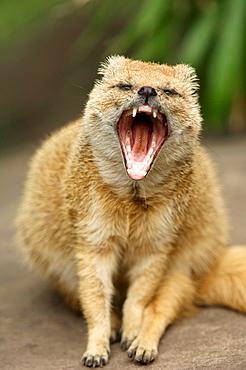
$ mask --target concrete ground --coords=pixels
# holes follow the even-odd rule
[[[56,292],[33,272],[28,271],[22,264],[22,257],[19,251],[15,248],[13,238],[13,221],[26,170],[26,162],[34,147],[30,146],[6,154],[0,158],[0,196],[1,202],[0,225],[0,275],[1,283],[0,288],[1,308],[0,347],[0,368],[4,370],[63,369],[80,369],[79,361],[86,344],[86,326],[83,318],[75,315],[64,305]],[[162,339],[159,348],[159,356],[155,363],[148,365],[149,369],[185,370],[198,369],[212,369],[235,370],[246,369],[245,347],[246,343],[246,316],[225,308],[203,308],[196,316],[182,321],[170,327]],[[246,138],[214,142],[209,141],[205,143],[218,164],[228,208],[230,207],[232,232],[231,241],[235,244],[246,243]],[[106,369],[136,369],[141,367],[130,362],[126,354],[122,352],[118,343],[112,346],[111,360]]]

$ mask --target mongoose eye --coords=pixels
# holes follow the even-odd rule
[[[163,89],[163,91],[166,95],[171,96],[178,95],[180,94],[175,91],[176,90]]]
[[[115,87],[117,87],[121,89],[121,90],[128,91],[132,89],[132,85],[128,84],[129,85],[120,84]]]

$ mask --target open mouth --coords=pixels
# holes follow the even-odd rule
[[[117,125],[118,134],[125,161],[126,169],[129,177],[135,180],[141,180],[146,176],[151,167],[155,158],[168,135],[168,126],[166,116],[148,104],[145,104],[136,106],[131,109],[124,111]]]

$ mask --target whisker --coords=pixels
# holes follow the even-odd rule
[[[203,142],[202,143],[203,145],[212,152],[219,158],[222,159],[222,157],[214,150],[206,144]]]
[[[63,131],[59,132],[59,127],[58,130],[57,135],[56,133],[55,135],[56,131],[52,133],[53,132],[49,133],[47,133],[43,136],[45,136],[45,140],[50,140],[49,143],[49,144],[53,144],[53,143],[59,136],[63,135],[68,132],[72,131],[77,130],[77,126],[75,127],[70,127],[65,130],[61,130]],[[75,123],[75,120],[74,121]],[[39,148],[39,145],[38,146]]]
[[[71,86],[72,86],[85,90],[85,88],[79,85],[75,84],[71,84]]]

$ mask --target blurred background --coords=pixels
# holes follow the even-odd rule
[[[120,54],[145,60],[174,64],[182,62],[190,64],[196,68],[200,81],[200,98],[204,120],[203,142],[216,162],[219,170],[227,206],[231,215],[231,244],[245,244],[246,206],[246,87],[245,66],[246,0],[29,0],[0,0],[0,237],[0,295],[2,299],[1,308],[1,369],[77,369],[77,362],[85,335],[85,324],[80,331],[80,319],[70,314],[46,284],[22,265],[23,258],[14,242],[14,222],[30,156],[41,140],[55,129],[80,115],[97,73],[98,63],[111,54]],[[169,368],[180,369],[181,364],[188,369],[194,368],[194,364],[205,364],[212,369],[217,361],[221,369],[245,369],[245,318],[231,311],[217,308],[204,310],[202,314],[171,328],[169,332],[169,340],[165,341],[159,358]],[[109,369],[135,367],[125,362],[125,356],[116,345]]]
[[[190,64],[196,68],[201,83],[200,94],[205,132],[214,135],[241,135],[246,133],[246,80],[245,76],[246,54],[245,42],[246,0],[144,0],[128,1],[102,0],[34,0],[1,0],[0,5],[1,22],[0,27],[0,150],[39,138],[71,119],[78,117],[83,109],[89,91],[93,85],[99,63],[109,54],[119,54],[144,60],[174,64],[182,62]]]

